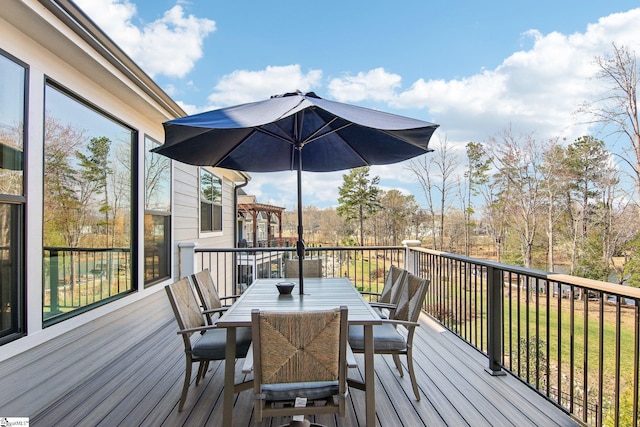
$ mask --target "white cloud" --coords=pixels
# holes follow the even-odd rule
[[[143,23],[139,26],[132,22],[137,14],[136,6],[128,0],[76,0],[77,5],[131,57],[151,76],[161,74],[174,77],[183,77],[193,69],[195,62],[203,56],[203,40],[207,35],[215,30],[215,22],[205,18],[197,18],[192,15],[185,16],[183,6],[177,5],[166,11],[162,17],[150,23]]]
[[[291,212],[297,208],[297,171],[283,171],[270,173],[251,173],[251,180],[245,190],[250,194],[254,195],[263,203],[284,207]],[[320,173],[302,172],[302,191],[304,206],[312,205],[322,208],[337,204],[338,194],[338,189],[343,183],[342,175],[347,171]]]
[[[485,69],[475,74],[447,80],[430,79],[426,76],[403,86],[402,76],[379,67],[322,81],[322,70],[312,70],[304,74],[300,65],[269,66],[261,70],[238,70],[223,77],[208,100],[212,105],[224,106],[264,99],[273,94],[296,90],[321,90],[324,84],[330,97],[341,102],[372,103],[378,107],[433,121],[442,125],[432,139],[432,146],[437,146],[437,136],[446,135],[452,149],[463,150],[468,141],[483,142],[510,126],[516,134],[534,132],[538,138],[566,138],[569,142],[590,131],[585,119],[574,114],[582,103],[597,96],[603,89],[593,76],[596,69],[593,58],[610,52],[612,43],[627,46],[640,53],[640,39],[636,24],[640,21],[640,8],[623,13],[613,14],[587,26],[586,31],[567,35],[556,32],[545,34],[533,29],[523,33],[529,47],[508,56],[495,69]],[[317,175],[304,173],[303,196],[305,203],[318,206],[335,205],[342,180],[342,172]],[[265,174],[249,186],[259,197],[277,194],[275,203],[293,209],[296,198],[295,173]],[[383,188],[413,188],[412,192],[420,199],[420,190],[412,173],[402,164],[374,166],[371,173],[383,177]],[[277,190],[272,186],[278,181]]]
[[[328,84],[333,97],[345,102],[384,101],[391,108],[407,110],[427,110],[433,121],[441,124],[440,132],[446,132],[452,141],[481,140],[509,125],[521,131],[536,131],[543,137],[577,137],[588,130],[574,114],[580,105],[602,91],[597,80],[590,80],[595,71],[594,58],[605,54],[611,50],[611,43],[628,46],[640,52],[640,41],[637,25],[640,20],[640,8],[624,13],[612,14],[587,27],[586,32],[567,35],[555,32],[544,35],[536,30],[531,30],[522,35],[532,39],[533,45],[530,49],[517,52],[506,58],[499,67],[467,77],[448,80],[434,80],[418,79],[405,90],[400,88],[400,76],[386,73],[382,68],[334,79]]]
[[[302,72],[300,64],[281,66],[268,66],[263,70],[254,71],[244,70],[238,70],[222,77],[215,87],[215,91],[207,98],[211,103],[222,106],[226,106],[250,102],[265,99],[273,95],[296,91],[309,92],[320,85],[323,71],[317,70],[310,70],[306,73]]]
[[[192,104],[188,104],[181,101],[177,101],[178,105],[187,113],[187,115],[195,114],[197,113],[207,111],[205,110]]]
[[[401,87],[401,76],[389,73],[382,68],[377,68],[366,72],[360,72],[354,76],[347,75],[341,78],[335,78],[330,81],[328,85],[329,93],[335,100],[344,102],[348,101],[353,102],[357,102],[369,99],[377,101],[387,101],[395,96],[394,92]]]
[[[445,135],[452,146],[462,149],[468,141],[482,142],[511,125],[515,133],[534,131],[539,138],[563,137],[570,141],[589,131],[584,119],[573,114],[583,102],[598,96],[603,90],[596,79],[592,79],[595,69],[594,58],[610,52],[612,43],[626,46],[640,54],[640,33],[637,28],[640,21],[640,8],[626,12],[613,14],[588,25],[584,31],[571,34],[555,32],[544,34],[534,28],[522,34],[527,47],[506,57],[499,66],[472,75],[449,79],[430,79],[428,75],[410,82],[404,81],[401,75],[386,71],[382,57],[379,66],[323,81],[323,69],[303,70],[304,64],[274,65],[255,70],[237,70],[222,77],[216,83],[204,106],[177,101],[190,114],[221,107],[264,99],[272,95],[296,90],[325,92],[333,99],[343,102],[354,102],[362,105],[373,104],[377,107],[439,123],[441,127],[432,140],[432,146],[436,145],[438,135]],[[184,77],[202,56],[203,39],[215,30],[215,21],[184,14],[189,2],[180,1],[155,21],[147,23],[139,21],[135,5],[129,0],[76,0],[77,4],[149,74]],[[265,201],[292,209],[296,199],[295,172],[281,172],[276,174],[253,174],[249,190]],[[342,184],[342,172],[321,174],[304,173],[303,198],[313,205],[336,204],[338,187]],[[403,164],[372,167],[372,175],[395,178],[392,183],[408,187],[416,180]],[[173,86],[166,86],[167,92],[177,100],[188,86],[179,81]],[[384,183],[385,188],[392,188],[393,184]]]

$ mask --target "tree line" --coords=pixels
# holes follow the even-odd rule
[[[397,245],[406,238],[420,239],[426,247],[469,255],[479,246],[492,246],[491,257],[501,262],[553,271],[561,265],[564,271],[577,276],[640,286],[640,233],[638,197],[640,193],[640,131],[637,106],[637,65],[635,52],[614,44],[607,55],[595,59],[599,71],[596,77],[607,87],[601,98],[580,106],[577,111],[590,123],[612,135],[617,134],[619,147],[615,152],[607,148],[605,142],[594,135],[584,135],[572,141],[538,138],[535,133],[517,133],[510,126],[483,142],[468,142],[462,151],[443,137],[434,145],[434,152],[409,162],[407,167],[420,185],[427,205],[419,206],[413,195],[406,195],[397,190],[384,191],[379,188],[379,176],[370,177],[369,167],[355,169],[344,175],[336,209],[305,208],[304,214],[307,244]]]

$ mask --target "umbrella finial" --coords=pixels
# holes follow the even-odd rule
[[[305,93],[304,93],[298,89],[297,88],[294,92],[290,92],[282,94],[274,95],[273,95],[269,98],[281,98],[291,96],[302,96],[319,99],[323,99],[314,92],[312,91]]]
[[[304,94],[298,89],[297,89],[293,92],[288,92],[283,94],[273,95],[272,94],[271,98],[279,98],[291,96],[300,96]]]

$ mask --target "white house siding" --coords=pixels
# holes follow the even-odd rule
[[[208,168],[213,174],[222,179],[223,184],[222,199],[222,213],[223,217],[222,232],[210,232],[204,233],[200,232],[199,169],[175,162],[173,178],[173,190],[174,198],[172,211],[176,244],[173,256],[174,270],[176,275],[181,275],[180,269],[179,244],[195,242],[199,248],[224,248],[235,247],[235,215],[234,192],[235,186],[234,181],[238,179],[238,174],[232,171],[216,168]],[[227,267],[225,280],[218,280],[218,285],[226,284],[227,288],[222,293],[231,294],[233,284],[232,269]],[[195,269],[209,268],[214,269],[215,267],[205,262],[205,266],[200,263],[200,257],[196,257]]]
[[[118,65],[108,62],[98,48],[94,48],[68,25],[52,12],[58,3],[71,8],[69,16],[79,20],[83,19],[66,0],[3,0],[0,9],[0,49],[26,64],[29,70],[28,93],[28,139],[25,143],[25,194],[26,198],[25,249],[27,335],[0,347],[0,416],[33,416],[126,351],[165,322],[174,321],[161,283],[145,289],[143,285],[143,187],[138,188],[138,206],[139,216],[137,225],[138,253],[138,271],[133,275],[139,290],[127,296],[46,328],[42,328],[42,269],[43,131],[42,126],[45,76],[50,78],[138,131],[138,183],[143,186],[144,139],[146,135],[158,141],[164,141],[162,122],[185,114],[180,107],[157,87],[127,58],[111,46],[102,45],[121,61]],[[172,281],[178,274],[177,243],[195,241],[200,246],[234,246],[233,181],[241,178],[234,172],[213,170],[224,179],[223,198],[223,232],[204,237],[199,234],[198,168],[173,162],[172,227],[173,266]],[[93,39],[107,43],[101,34],[95,32]]]

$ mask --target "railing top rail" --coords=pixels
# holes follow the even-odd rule
[[[283,252],[295,252],[297,248],[293,247],[254,247],[232,248],[213,248],[197,247],[193,250],[196,252],[274,252],[278,251]],[[319,251],[336,251],[341,250],[345,251],[376,250],[405,250],[404,246],[320,246],[316,247],[306,247],[306,252]]]
[[[456,260],[476,265],[489,267],[505,271],[545,280],[557,283],[578,286],[590,290],[594,290],[640,300],[640,289],[638,288],[585,278],[558,273],[550,272],[506,264],[482,259],[463,256],[424,248],[409,248],[413,251],[426,253],[438,256],[444,258]]]
[[[294,247],[254,247],[232,248],[215,248],[195,247],[194,252],[199,253],[231,253],[254,252],[295,252],[296,248]]]
[[[131,252],[131,248],[99,248],[69,247],[45,246],[44,245],[43,250],[48,251],[60,251],[60,252],[64,251],[87,252]]]

